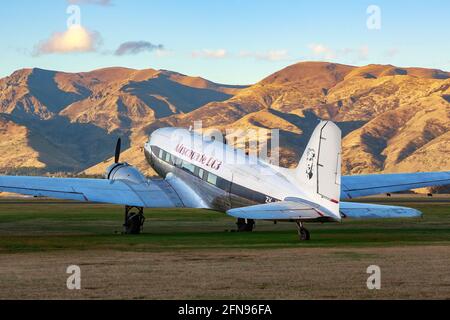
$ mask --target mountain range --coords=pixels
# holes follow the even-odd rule
[[[288,167],[296,164],[314,127],[321,118],[335,121],[343,131],[343,173],[354,174],[374,172],[407,172],[441,170],[450,170],[450,73],[435,69],[398,67],[390,65],[369,65],[360,67],[324,62],[300,62],[277,72],[250,86],[221,85],[198,77],[192,77],[166,70],[110,68],[81,73],[68,73],[36,69],[21,69],[0,81],[0,171],[11,173],[34,172],[39,173],[60,171],[93,175],[101,175],[110,162],[116,139],[122,137],[124,144],[123,160],[135,165],[148,174],[153,174],[142,154],[142,147],[151,132],[160,127],[169,126],[191,127],[194,121],[202,120],[204,128],[216,128],[222,131],[231,128],[266,130],[276,128],[280,130],[280,165]],[[237,147],[245,147],[245,142],[238,140],[231,142]]]

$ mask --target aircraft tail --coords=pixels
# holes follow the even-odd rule
[[[341,190],[341,130],[332,121],[321,121],[314,131],[297,167],[294,171],[294,178],[313,201],[332,212],[333,215],[340,220],[339,206],[339,202]]]

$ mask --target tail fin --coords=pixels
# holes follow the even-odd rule
[[[297,168],[295,169],[295,179],[303,190],[316,202],[325,208],[329,210],[340,219],[339,208],[339,202],[341,190],[341,131],[332,121],[321,121],[314,131],[306,148]]]

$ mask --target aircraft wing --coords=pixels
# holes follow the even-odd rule
[[[66,178],[30,177],[8,176],[0,176],[0,192],[8,192],[40,197],[45,197],[86,202],[95,202],[112,204],[153,208],[184,207],[183,202],[169,183],[164,180],[150,180],[144,183],[134,183],[121,180],[93,179]]]
[[[341,199],[347,199],[357,197],[386,193],[403,191],[418,188],[434,186],[438,186],[450,184],[450,171],[445,172],[416,173],[398,174],[375,174],[365,175],[343,176],[341,182]]]

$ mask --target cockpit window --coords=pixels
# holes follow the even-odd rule
[[[160,151],[159,150],[161,149],[155,146],[152,146],[151,149],[154,155],[158,156]]]

